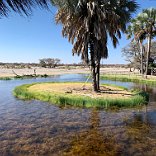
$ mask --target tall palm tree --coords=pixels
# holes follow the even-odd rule
[[[138,18],[141,18],[144,22],[144,28],[146,32],[147,36],[148,44],[147,56],[146,67],[145,75],[149,74],[148,73],[148,69],[150,56],[151,46],[152,37],[156,35],[156,10],[155,8],[152,8],[148,9],[142,10],[144,11],[140,14],[139,14]]]
[[[49,4],[50,0],[0,0],[0,16],[7,16],[10,11],[12,10],[16,12],[20,13],[24,12],[27,16],[31,11],[31,8],[37,5],[39,5],[39,6],[47,8],[48,6],[48,2]]]
[[[137,18],[135,18],[131,20],[131,22],[126,31],[127,37],[128,39],[132,38],[133,35],[133,38],[131,42],[136,42],[140,48],[141,60],[141,64],[140,66],[142,76],[144,73],[143,60],[144,50],[143,41],[144,41],[146,37],[146,33],[144,29],[143,30],[143,25],[144,23],[140,20]]]
[[[152,8],[148,9],[145,9],[141,12],[143,13],[138,14],[136,18],[131,21],[131,25],[129,26],[127,31],[130,37],[134,34],[135,39],[140,43],[140,49],[142,49],[142,43],[145,38],[147,38],[148,42],[148,47],[147,51],[146,64],[145,75],[149,74],[148,73],[148,69],[150,56],[151,46],[152,36],[153,38],[156,34],[156,9]]]
[[[108,58],[107,40],[109,35],[112,40],[112,42],[115,48],[120,37],[121,39],[121,32],[125,32],[126,28],[126,24],[131,20],[131,14],[135,12],[138,6],[135,0],[120,0],[122,1],[114,0],[76,0],[72,4],[70,0],[66,0],[67,5],[58,7],[58,12],[56,16],[56,22],[62,24],[63,26],[62,32],[63,36],[68,38],[73,45],[73,54],[81,55],[81,58],[87,63],[91,65],[92,76],[93,84],[93,90],[98,92],[99,88],[100,66],[100,62],[102,58]]]

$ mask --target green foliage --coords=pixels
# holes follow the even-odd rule
[[[12,78],[10,77],[0,77],[0,80],[12,80]]]
[[[133,35],[133,42],[135,39],[139,45],[141,50],[140,51],[141,56],[144,53],[143,42],[146,38],[148,42],[147,47],[147,51],[145,71],[145,75],[148,75],[149,60],[151,55],[151,49],[152,43],[151,45],[152,40],[156,35],[156,27],[155,29],[156,21],[156,9],[154,8],[148,8],[150,9],[145,9],[140,13],[138,14],[136,18],[132,19],[130,24],[127,29],[128,38],[131,38]],[[143,67],[143,58],[141,58],[142,64]],[[143,75],[143,70],[142,73]]]
[[[60,59],[56,58],[42,58],[44,59],[40,59],[40,63],[39,63],[41,67],[47,68],[46,67],[50,68],[54,68],[60,63]]]
[[[43,78],[47,78],[49,76],[47,74],[39,75],[34,75],[30,74],[32,75],[24,75],[22,76],[18,75],[12,78],[17,79],[27,79],[40,77]]]
[[[20,87],[16,87],[13,92],[15,96],[21,99],[25,99],[29,100],[34,98],[33,94],[32,94],[29,92],[28,92],[27,88],[31,86],[31,84],[25,84],[27,85],[23,85]]]
[[[147,84],[156,85],[156,80],[146,79],[144,79],[140,77],[134,77],[126,75],[105,75],[101,76],[101,79],[108,80],[118,81],[125,82],[129,82],[142,83]]]

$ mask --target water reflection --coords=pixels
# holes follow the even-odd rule
[[[71,144],[71,148],[67,150],[64,154],[66,156],[72,155],[75,156],[96,156],[100,155],[105,156],[114,156],[119,154],[121,150],[120,149],[120,145],[118,145],[115,137],[113,134],[107,131],[104,131],[100,130],[100,119],[99,112],[96,110],[92,110],[92,111],[90,114],[90,118],[89,120],[90,124],[90,128],[86,131],[84,131],[77,135],[76,136],[73,140]]]
[[[155,87],[151,85],[143,84],[134,84],[133,87],[133,89],[137,89],[142,90],[149,93],[150,99],[149,97],[150,102],[155,102],[156,104],[156,87]]]
[[[150,121],[150,118],[148,118],[148,114],[147,112],[144,114],[135,114],[132,119],[128,119],[125,121],[126,125],[125,129],[126,129],[125,133],[125,137],[124,138],[127,144],[125,144],[126,146],[125,145],[124,155],[144,155],[155,156],[156,146],[156,136],[155,134],[153,138],[153,133],[156,134],[155,127],[156,129],[155,125],[152,125]]]
[[[123,87],[125,84],[131,88],[139,88],[146,89],[150,94],[150,101],[153,101],[148,105],[147,109],[141,108],[138,110],[128,109],[120,110],[116,112],[87,109],[79,109],[65,108],[63,109],[50,104],[38,101],[24,101],[16,99],[12,94],[13,88],[19,85],[36,82],[63,81],[78,81],[85,82],[86,78],[84,75],[77,74],[73,75],[62,75],[49,78],[41,78],[21,80],[0,81],[0,148],[0,156],[31,156],[38,155],[36,156],[44,155],[48,156],[73,155],[88,155],[94,156],[105,155],[117,155],[121,156],[138,155],[146,155],[153,156],[156,152],[156,105],[156,88],[151,86],[139,85],[131,83],[122,83]],[[113,83],[113,81],[107,81],[107,83]]]

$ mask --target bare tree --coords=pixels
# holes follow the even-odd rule
[[[127,46],[122,49],[122,54],[126,61],[130,63],[129,64],[130,68],[134,68],[140,70],[141,73],[141,66],[143,66],[143,72],[145,72],[146,66],[146,58],[148,45],[146,44],[143,45],[143,56],[142,53],[140,50],[140,48],[138,44],[134,42],[131,42],[131,43],[127,45]],[[151,51],[151,57],[149,58],[149,62],[150,66],[154,66],[154,60],[156,60],[156,55],[155,57],[156,51],[156,42],[152,42]]]

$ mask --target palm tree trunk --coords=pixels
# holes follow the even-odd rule
[[[98,61],[97,66],[97,72],[96,77],[97,89],[99,92],[100,88],[100,61]]]
[[[97,92],[98,91],[97,87],[96,74],[96,66],[94,61],[92,59],[91,64],[92,79],[93,91]]]
[[[144,73],[143,68],[143,46],[140,40],[139,39],[139,43],[141,54],[141,71],[142,77]]]
[[[91,61],[91,65],[92,79],[93,91],[97,92],[98,91],[97,87],[96,74],[96,66],[95,61],[94,50],[94,46],[92,40],[90,42],[90,51]]]
[[[147,79],[148,70],[149,62],[150,55],[151,45],[152,36],[151,38],[151,33],[149,33],[148,41],[148,45],[147,56],[146,65],[146,69],[145,74]]]

